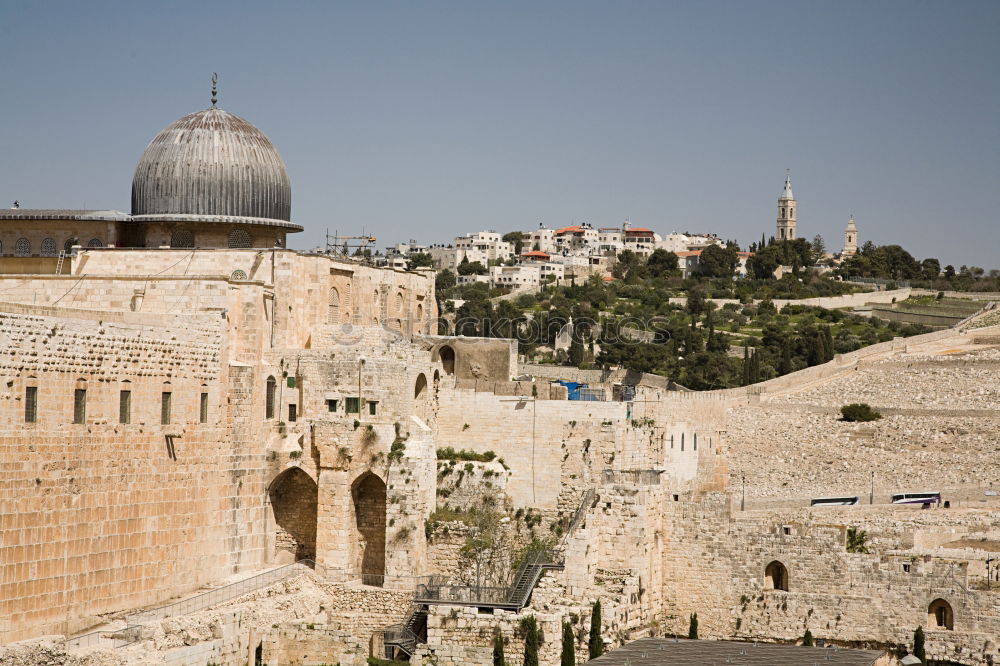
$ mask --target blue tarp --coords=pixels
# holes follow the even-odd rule
[[[587,385],[582,383],[559,380],[558,383],[567,388],[569,400],[581,400],[580,391],[581,388],[587,388]]]

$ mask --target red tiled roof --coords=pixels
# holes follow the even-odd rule
[[[547,259],[551,257],[548,253],[541,251],[528,251],[530,252],[525,252],[520,255],[523,257],[532,257],[543,258]]]
[[[683,251],[674,253],[679,257],[700,256],[701,252],[700,249],[696,251]]]
[[[602,280],[606,282],[614,281],[616,279],[610,275],[606,275],[602,277]]]
[[[640,234],[650,234],[655,233],[651,229],[638,227],[633,227],[625,230],[627,234],[635,233]]]
[[[569,226],[558,229],[555,232],[556,235],[567,233],[573,233],[585,231],[583,227],[578,225],[574,226]]]

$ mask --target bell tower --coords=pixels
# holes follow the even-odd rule
[[[844,232],[844,245],[841,255],[845,258],[856,255],[858,247],[858,231],[852,214]]]
[[[775,239],[777,241],[791,240],[796,238],[796,212],[797,204],[792,191],[790,177],[790,170],[786,170],[786,178],[783,191],[778,201],[778,212]]]

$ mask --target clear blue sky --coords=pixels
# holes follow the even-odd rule
[[[211,72],[220,73],[220,106],[256,124],[274,141],[288,166],[293,188],[292,218],[307,228],[289,243],[304,249],[320,243],[325,229],[376,234],[379,247],[412,237],[425,242],[449,241],[455,234],[483,229],[511,230],[582,222],[612,226],[626,218],[662,232],[710,230],[744,244],[774,232],[775,207],[786,167],[791,169],[799,207],[799,235],[823,234],[830,248],[839,249],[848,215],[855,213],[862,240],[900,243],[918,257],[937,256],[945,263],[1000,267],[1000,1],[949,1],[509,2],[23,2],[0,2],[0,206],[20,198],[24,207],[129,208],[132,171],[146,143],[170,121],[208,105]]]

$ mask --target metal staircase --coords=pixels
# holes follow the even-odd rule
[[[411,657],[418,643],[426,642],[427,616],[428,612],[426,606],[414,604],[407,619],[401,624],[391,625],[383,631],[383,640],[385,656],[388,659],[396,659],[403,655]]]
[[[580,505],[574,513],[560,542],[555,548],[529,551],[515,573],[512,583],[508,588],[502,588],[449,585],[445,579],[431,580],[418,586],[409,615],[403,623],[388,626],[383,631],[384,652],[387,659],[408,658],[413,655],[417,645],[426,641],[428,608],[429,604],[471,606],[519,611],[529,604],[532,593],[546,570],[564,569],[565,563],[564,551],[570,537],[582,524],[587,512],[593,505],[596,499],[596,492],[592,488],[583,495]]]

